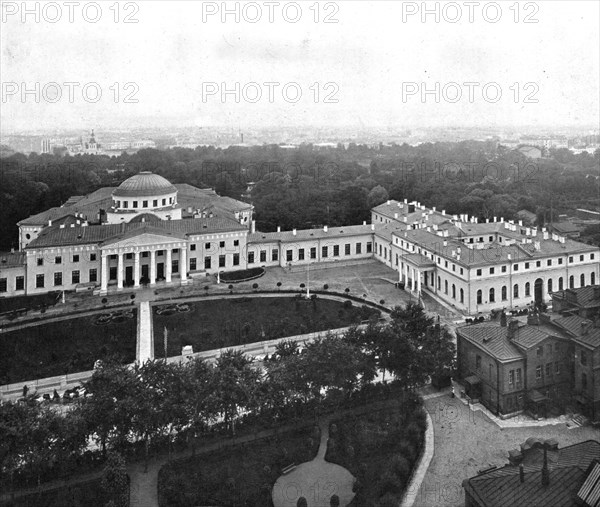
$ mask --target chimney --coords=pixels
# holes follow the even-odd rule
[[[363,226],[367,225],[366,221],[363,221]]]
[[[371,224],[371,230],[374,231],[375,229],[375,224]]]
[[[389,206],[391,204],[391,200],[387,200],[387,205]]]
[[[514,339],[517,329],[518,331],[519,324],[517,320],[511,320],[508,324],[508,329],[507,336],[508,340],[512,341]]]
[[[541,479],[542,483],[542,486],[548,486],[550,483],[549,471],[548,467],[547,454],[547,449],[545,445],[544,448],[544,459],[543,463]]]
[[[446,215],[446,211],[444,210],[442,210],[442,215]]]
[[[548,240],[549,239],[549,235],[547,231],[543,231],[543,238],[544,240]]]
[[[521,220],[519,220],[518,223],[519,226],[523,226],[523,221]]]
[[[326,234],[328,231],[328,227],[326,224],[323,228],[323,230]]]
[[[292,232],[294,237],[295,236],[297,235],[297,230],[295,229],[294,228]]]
[[[277,232],[280,233],[281,231],[281,226],[277,226]]]
[[[495,215],[493,218],[493,222],[496,223],[497,222],[497,218]]]
[[[397,221],[398,217],[398,213],[394,213],[394,219],[396,219]]]
[[[256,222],[257,221],[253,220],[251,222],[251,232],[253,235],[256,231]]]
[[[520,482],[523,483],[524,483],[525,479],[524,470],[524,468],[522,464],[519,465],[519,470]]]
[[[432,207],[432,212],[435,212],[436,211],[436,207]]]
[[[48,225],[49,227],[52,226],[52,220],[49,219],[48,221]]]

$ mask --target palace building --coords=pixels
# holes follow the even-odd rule
[[[388,201],[372,210],[371,224],[265,233],[255,231],[252,205],[219,195],[210,189],[199,189],[186,184],[173,184],[157,174],[142,172],[126,180],[117,188],[102,188],[86,196],[74,196],[61,206],[19,221],[19,252],[0,254],[0,296],[32,294],[58,290],[90,290],[104,294],[124,287],[173,283],[186,284],[192,279],[222,272],[262,266],[291,266],[374,258],[398,272],[398,282],[413,293],[429,292],[465,314],[476,314],[494,309],[523,307],[536,300],[547,300],[552,292],[596,284],[598,279],[600,249],[558,235],[495,218],[482,223],[465,215],[451,215],[415,203]]]

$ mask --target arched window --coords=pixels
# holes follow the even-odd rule
[[[559,277],[558,282],[558,290],[561,291],[562,291],[564,287],[563,286],[563,278],[561,277]]]
[[[461,287],[460,292],[460,303],[464,303],[464,291]]]
[[[582,273],[580,276],[580,287],[584,287],[585,285],[585,274]]]
[[[519,288],[518,284],[514,284],[513,293],[514,298],[518,298],[519,296]]]
[[[456,288],[455,284],[452,284],[452,298],[455,299],[456,299]]]
[[[553,291],[553,283],[552,279],[548,279],[547,283],[548,293],[549,294],[551,294]]]
[[[444,290],[445,294],[448,294],[448,282],[449,281],[445,280],[444,285]]]
[[[494,288],[490,288],[489,291],[489,302],[491,303],[495,302],[495,292]]]
[[[482,292],[483,291],[479,290],[477,292],[477,303],[478,305],[482,304]]]
[[[530,295],[530,284],[528,281],[525,285],[525,297],[529,297]]]
[[[502,301],[506,301],[507,299],[507,287],[502,285],[501,294]]]
[[[590,281],[591,285],[595,285],[595,272],[591,272],[590,279]]]
[[[572,274],[569,278],[569,288],[574,288],[574,277]]]

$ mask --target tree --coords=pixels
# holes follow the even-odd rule
[[[217,360],[213,380],[214,399],[215,407],[222,414],[226,428],[231,430],[235,435],[235,421],[241,409],[251,411],[257,407],[256,395],[260,378],[260,372],[252,366],[253,360],[244,355],[241,351],[227,350]]]
[[[109,500],[106,505],[111,505],[117,507],[127,507],[129,503],[128,480],[125,461],[119,453],[113,452],[109,452],[105,463],[101,480],[101,486],[106,496]]]
[[[380,185],[378,185],[371,190],[368,195],[367,202],[370,209],[381,204],[389,199],[389,195],[386,189]]]

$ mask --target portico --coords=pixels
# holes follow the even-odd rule
[[[402,262],[399,268],[399,281],[404,282],[405,290],[409,290],[417,295],[421,293],[423,284],[426,286],[430,286],[434,287],[433,274],[435,267],[434,262],[430,259],[421,254],[410,254],[402,257]]]
[[[133,234],[114,239],[101,245],[101,294],[107,294],[110,285],[116,285],[116,290],[122,290],[126,286],[132,286],[137,289],[142,284],[155,285],[158,280],[172,283],[174,274],[179,280],[182,285],[186,285],[188,281],[187,251],[188,243],[185,237],[174,234],[165,235],[163,231],[150,231],[146,230],[138,230]]]

